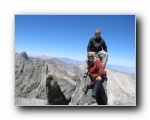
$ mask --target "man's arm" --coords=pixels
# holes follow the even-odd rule
[[[103,41],[103,49],[105,52],[109,52],[107,50],[107,46],[104,40]]]
[[[97,62],[98,74],[98,76],[102,76],[101,77],[106,74],[106,73],[102,64],[100,61],[100,60],[95,61]]]
[[[87,52],[90,52],[92,44],[92,39],[90,39],[87,47]]]

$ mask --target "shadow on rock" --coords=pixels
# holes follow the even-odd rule
[[[69,101],[66,99],[59,86],[57,83],[56,79],[58,79],[54,76],[50,75],[48,75],[46,79],[46,86],[47,94],[48,104],[51,105],[68,105]]]

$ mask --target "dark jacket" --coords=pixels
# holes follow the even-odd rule
[[[91,84],[94,84],[96,80],[96,77],[100,76],[103,77],[106,73],[106,72],[103,67],[103,66],[99,60],[94,61],[91,63],[90,64],[88,60],[86,61],[88,66],[87,68],[89,72],[89,75],[91,80]]]
[[[98,52],[102,50],[103,49],[106,53],[107,51],[107,47],[105,42],[101,37],[99,38],[92,37],[94,38],[91,38],[88,44],[87,48],[87,52]]]

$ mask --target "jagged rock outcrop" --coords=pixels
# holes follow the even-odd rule
[[[46,88],[45,89],[46,83],[46,75],[48,71],[48,69],[47,65],[44,64],[43,61],[39,60],[33,63],[31,59],[29,58],[25,52],[24,52],[20,54],[19,53],[16,57],[15,66],[15,97],[18,98],[18,97],[25,98],[35,98],[42,99],[46,100],[47,99]]]
[[[25,106],[28,105],[32,106],[39,105],[37,106],[48,105],[84,105],[97,105],[96,101],[93,100],[91,96],[92,91],[93,90],[89,89],[86,94],[84,93],[82,89],[84,85],[84,80],[83,76],[85,67],[85,65],[80,66],[78,65],[67,63],[59,59],[53,58],[45,60],[37,58],[30,57],[24,52],[19,54],[15,54],[15,104],[17,105],[21,105]],[[136,91],[135,87],[136,83],[134,79],[133,74],[132,76],[112,70],[107,69],[107,76],[108,80],[107,83],[107,87],[108,105],[120,105],[135,106],[136,104]],[[90,78],[87,78],[87,81],[90,82]]]
[[[16,101],[21,101],[16,103],[17,105],[19,104],[27,98],[29,100],[27,100],[28,102],[31,98],[32,101],[36,99],[47,100],[48,102],[46,103],[53,105],[64,105],[68,104],[70,100],[73,93],[74,93],[76,86],[76,82],[70,77],[74,75],[72,74],[68,74],[66,70],[62,67],[52,63],[52,61],[46,61],[39,59],[33,59],[33,61],[31,60],[25,52],[19,54],[15,54],[15,95]],[[46,77],[50,74],[53,79],[49,79]],[[24,98],[24,99],[19,99],[21,98]]]

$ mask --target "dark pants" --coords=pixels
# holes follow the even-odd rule
[[[108,82],[103,80],[101,81],[97,81],[97,79],[94,85],[91,85],[92,91],[92,96],[95,97],[98,105],[107,105],[107,99],[106,90],[105,92],[106,88],[106,82]]]

